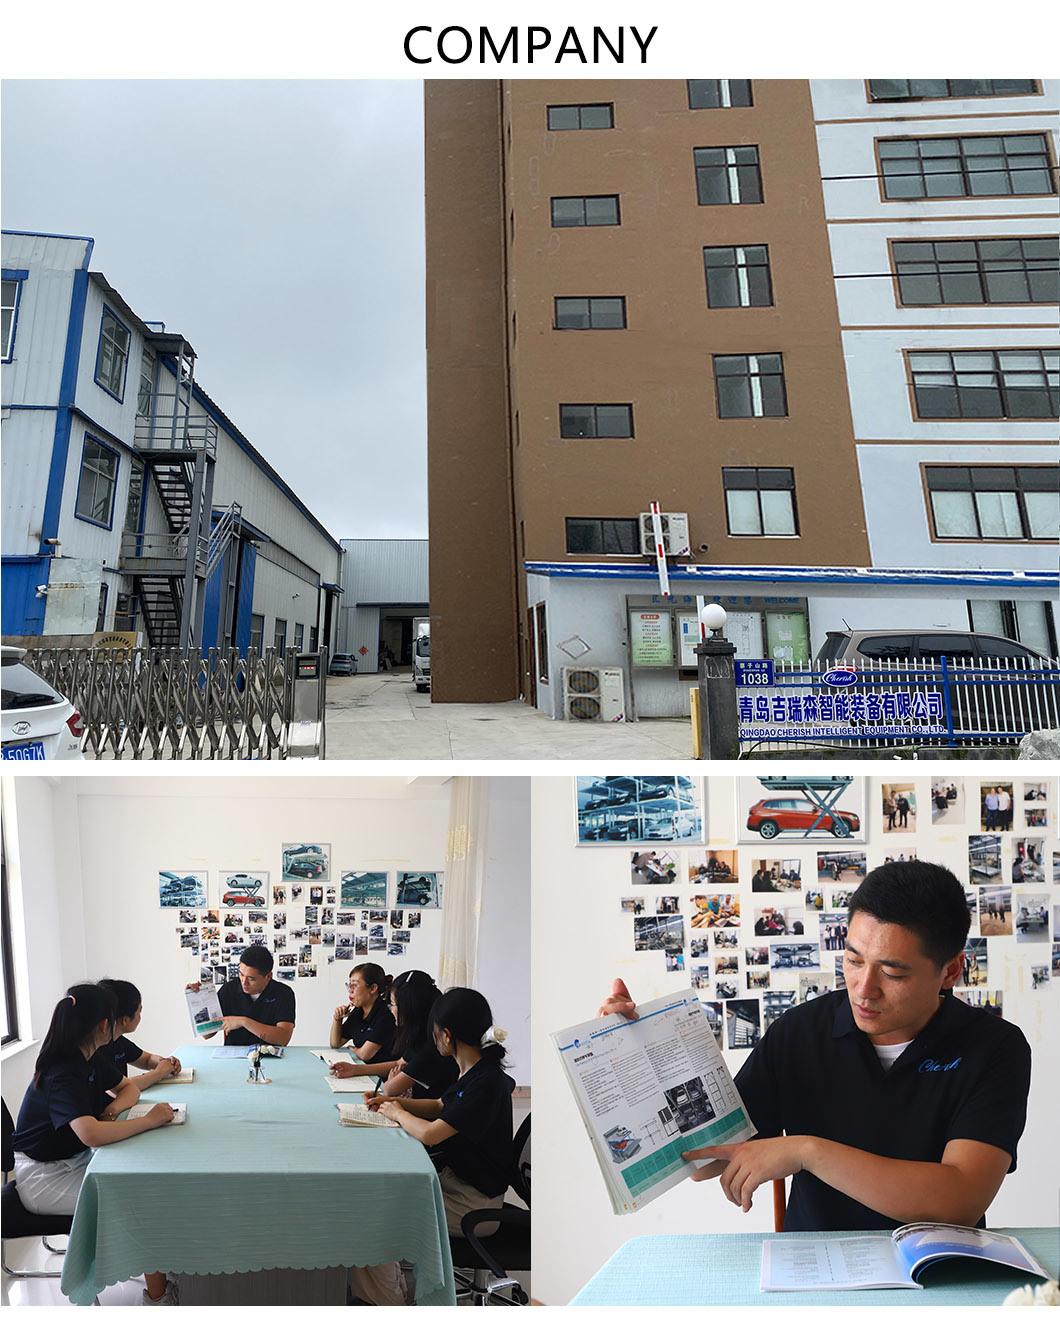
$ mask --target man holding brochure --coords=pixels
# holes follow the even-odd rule
[[[697,1148],[684,1154],[688,1161],[707,1161],[690,1176],[697,1181],[718,1178],[727,1198],[746,1211],[760,1185],[794,1175],[785,1220],[785,1230],[891,1229],[916,1220],[980,1226],[1006,1174],[1016,1168],[1017,1144],[1025,1125],[1031,1051],[1018,1027],[953,997],[950,990],[960,978],[970,921],[963,888],[951,871],[931,863],[912,861],[886,864],[872,871],[851,898],[844,961],[846,987],[788,1010],[768,1030],[734,1080],[758,1136],[749,1141]],[[600,1012],[636,1017],[635,1005],[624,983],[618,979]]]
[[[290,1041],[295,1027],[295,996],[291,987],[272,978],[273,956],[263,945],[250,945],[245,948],[240,958],[238,979],[229,980],[217,992],[223,1016],[224,1044],[231,1046],[254,1046],[261,1045],[286,1046]],[[199,989],[199,983],[190,983],[189,989]],[[205,1040],[217,1034],[211,1032],[204,1034]]]

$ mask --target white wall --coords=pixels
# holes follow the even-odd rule
[[[548,1132],[548,1143],[537,1143],[534,1169],[536,1206],[549,1210],[535,1217],[534,1293],[544,1304],[564,1304],[628,1238],[650,1234],[771,1231],[772,1198],[760,1192],[746,1215],[725,1201],[714,1182],[702,1186],[685,1182],[633,1216],[613,1216],[603,1179],[549,1034],[594,1016],[614,977],[621,976],[641,1002],[689,986],[689,974],[667,974],[660,952],[634,953],[632,917],[620,911],[620,897],[635,893],[654,899],[662,887],[630,887],[628,846],[575,846],[574,783],[567,776],[536,776],[533,785],[532,829],[534,913],[534,1104],[537,1132]],[[1055,1118],[1060,1069],[1055,1048],[1060,1015],[1060,980],[1054,979],[1044,990],[1030,991],[1030,964],[1048,962],[1049,944],[1017,945],[1012,938],[991,938],[989,988],[1003,990],[1005,1017],[1020,1024],[1035,1053],[1028,1125],[1020,1146],[1019,1169],[1004,1184],[989,1215],[993,1226],[1027,1226],[1056,1224]],[[930,826],[930,769],[918,767],[913,778],[925,816],[914,835],[901,835],[902,848],[917,847],[920,857],[948,865],[966,880],[967,827]],[[714,775],[707,788],[707,838],[712,846],[736,846],[735,779]],[[869,782],[868,867],[882,863],[885,849],[879,803],[879,778]],[[741,850],[741,942],[752,943],[753,903],[747,862],[762,846],[744,846]],[[773,973],[774,989],[795,989],[797,974]],[[686,916],[693,887],[684,881],[674,887]],[[817,846],[783,845],[784,856],[813,856]],[[1007,778],[1035,780],[1047,778],[1021,764]],[[1052,785],[1050,847],[1056,848],[1056,785]],[[1035,886],[1052,908],[1060,899],[1057,886]],[[748,1052],[725,1051],[734,1074]],[[978,779],[968,778],[966,797],[976,798]],[[894,781],[909,782],[909,774],[894,772]],[[834,956],[824,953],[821,965],[831,965]]]
[[[331,843],[333,877],[343,869],[445,870],[449,819],[449,778],[268,776],[260,777],[115,775],[66,777],[55,787],[39,778],[19,777],[12,796],[16,825],[7,848],[18,861],[25,904],[27,990],[34,1036],[38,1041],[65,986],[83,977],[115,976],[134,981],[144,994],[144,1019],[136,1040],[148,1050],[177,1053],[192,1041],[182,989],[199,974],[199,956],[180,948],[176,910],[158,907],[159,869],[208,870],[211,906],[217,906],[219,870],[270,871],[270,883],[280,881],[283,844],[295,842]],[[511,1030],[516,1080],[529,1083],[529,959],[528,786],[526,781],[498,781],[491,797],[488,876],[482,928],[482,973],[478,985],[495,1009],[496,1020]],[[315,947],[316,976],[291,982],[298,1001],[295,1045],[326,1045],[332,1009],[345,998],[345,979],[351,964],[327,961],[333,949]],[[442,911],[420,909],[422,925],[412,930],[408,956],[367,955],[392,974],[418,967],[438,976]],[[32,1071],[35,1048],[4,1062],[4,1096],[15,1113]],[[287,905],[288,927],[301,924],[302,905]],[[287,951],[298,948],[288,936]]]

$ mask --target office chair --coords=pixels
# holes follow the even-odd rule
[[[461,1219],[462,1236],[450,1236],[450,1242],[458,1301],[469,1299],[475,1305],[527,1305],[529,1298],[519,1283],[507,1274],[508,1270],[528,1272],[530,1268],[530,1142],[531,1120],[529,1114],[520,1126],[513,1143],[509,1187],[525,1203],[527,1210],[509,1203],[495,1209],[470,1212]],[[497,1231],[483,1240],[477,1232],[485,1224],[499,1224]]]
[[[66,1249],[52,1247],[48,1242],[48,1235],[69,1235],[73,1216],[38,1215],[26,1210],[19,1199],[16,1183],[8,1177],[15,1168],[13,1142],[14,1124],[6,1102],[2,1103],[2,1153],[3,1175],[2,1200],[2,1241],[0,1245],[0,1264],[5,1275],[17,1279],[40,1278],[59,1278],[61,1271],[13,1270],[6,1261],[6,1242],[11,1239],[41,1236],[45,1247],[50,1253],[62,1254]]]

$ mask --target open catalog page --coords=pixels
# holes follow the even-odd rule
[[[682,1160],[682,1153],[704,1145],[742,1141],[756,1133],[742,1105],[702,1004],[690,989],[639,1006],[639,1018],[631,1021],[611,1014],[553,1035],[605,1177],[614,1209],[619,1215],[639,1209],[691,1174],[694,1165]]]

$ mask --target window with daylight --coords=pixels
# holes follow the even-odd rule
[[[908,356],[917,414],[922,419],[951,418],[1055,418],[1060,416],[1060,351],[1020,350],[934,352],[911,352]]]
[[[287,621],[283,619],[277,618],[275,622],[274,633],[274,645],[276,649],[282,652],[286,649],[287,627]]]
[[[551,197],[551,215],[553,227],[575,227],[614,226],[620,223],[618,195],[598,195],[600,196]]]
[[[550,131],[575,130],[608,129],[614,127],[613,105],[608,103],[592,104],[554,105],[547,107],[547,126]]]
[[[707,247],[703,249],[708,306],[716,308],[772,306],[773,300],[767,245],[732,247]]]
[[[910,241],[893,241],[892,252],[902,306],[1057,303],[1060,299],[1060,239],[1053,237],[1013,237],[1002,239]]]
[[[1045,657],[1055,657],[1057,653],[1057,639],[1053,603],[1045,600],[1013,601],[973,600],[968,602],[970,626],[977,632],[997,635],[1028,647]],[[987,655],[1004,655],[1013,653],[1003,649],[1005,645],[991,639],[979,638],[980,651]]]
[[[263,650],[265,621],[264,616],[260,614],[252,614],[249,644],[249,648],[254,650],[259,656]]]
[[[152,354],[145,352],[142,356],[141,361],[137,403],[137,419],[150,419],[154,389],[155,359]]]
[[[107,308],[103,309],[95,374],[96,382],[120,401],[123,397],[129,352],[130,330]]]
[[[689,109],[747,107],[753,105],[751,80],[722,79],[712,80],[687,80]]]
[[[561,438],[633,438],[633,409],[631,404],[559,404]]]
[[[1010,80],[978,79],[953,80],[945,79],[884,79],[869,81],[870,99],[875,102],[985,97],[1036,94],[1039,90],[1037,80]]]
[[[302,652],[303,648],[304,634],[304,626],[301,622],[294,625],[294,647],[297,652]]]
[[[555,297],[554,328],[564,330],[615,329],[626,329],[626,306],[624,297]]]
[[[694,149],[694,158],[698,201],[700,205],[750,204],[762,203],[763,198],[758,146],[736,146],[732,147],[706,147]]]
[[[1060,467],[1053,465],[1014,466],[992,465],[975,466],[927,465],[925,472],[936,538],[962,540],[1052,540],[1057,536],[1060,519]]]
[[[781,354],[717,356],[713,357],[718,414],[719,418],[744,418],[788,415]]]
[[[21,272],[12,272],[11,275],[18,274],[20,278],[8,278],[6,272],[2,282],[2,322],[0,322],[0,345],[2,345],[2,360],[8,362],[12,361],[17,325],[18,309],[21,295],[23,280]]]
[[[111,528],[119,461],[117,452],[86,434],[84,441],[78,487],[75,504],[75,516],[106,528]]]
[[[788,468],[723,468],[723,483],[725,491],[728,533],[737,536],[797,536],[798,532],[793,469]]]
[[[911,138],[881,139],[878,144],[884,196],[889,199],[897,199],[1050,194],[1056,191],[1045,134],[1007,134],[1002,135],[915,139]]]
[[[640,554],[639,533],[639,523],[637,519],[579,518],[566,518],[566,551],[572,554],[634,555]]]

